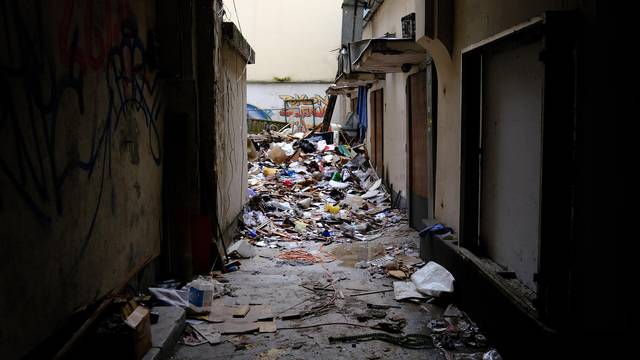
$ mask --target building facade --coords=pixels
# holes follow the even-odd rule
[[[235,0],[236,8],[230,4],[226,7],[228,18],[239,26],[250,43],[255,44],[259,59],[256,64],[247,70],[247,103],[261,109],[272,121],[298,123],[303,120],[308,127],[320,124],[328,106],[327,86],[332,83],[336,73],[337,62],[336,58],[340,45],[341,0],[316,0],[308,1],[286,0],[263,1],[255,0]],[[341,123],[345,117],[343,104],[339,103],[335,107],[332,122]]]
[[[222,21],[222,1],[134,1],[120,0],[103,2],[100,7],[89,1],[42,2],[38,1],[1,1],[0,12],[1,23],[0,80],[3,84],[0,117],[0,258],[0,320],[0,359],[51,358],[40,354],[44,340],[60,335],[73,316],[128,285],[143,289],[158,276],[191,278],[193,274],[210,272],[213,239],[219,226],[227,234],[246,199],[246,84],[245,65],[253,63],[254,52],[233,24]]]
[[[598,61],[587,50],[592,43],[609,44],[611,11],[603,1],[422,1],[380,0],[355,3],[365,7],[362,39],[343,45],[342,73],[336,78],[336,86],[347,89],[344,98],[353,99],[359,87],[367,88],[368,118],[366,141],[371,161],[408,214],[412,227],[420,230],[438,221],[454,229],[453,241],[425,237],[420,249],[425,260],[435,260],[451,270],[457,280],[456,297],[485,327],[503,352],[516,358],[544,358],[546,349],[591,339],[612,337],[611,331],[589,327],[589,307],[596,306],[586,290],[590,279],[613,277],[614,253],[610,250],[597,250],[598,237],[590,232],[597,209],[607,201],[591,180],[605,178],[593,171],[606,153],[594,153],[598,120],[611,106],[610,97],[598,99],[593,86],[607,84],[606,73],[589,71]],[[588,262],[595,257],[610,267],[600,274]]]

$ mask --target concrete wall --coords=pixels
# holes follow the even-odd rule
[[[405,207],[407,203],[408,173],[407,163],[408,153],[408,134],[406,85],[408,76],[418,71],[415,67],[408,73],[398,73],[386,74],[385,80],[374,84],[370,91],[383,88],[384,108],[384,122],[383,127],[385,144],[396,144],[392,146],[384,146],[383,151],[384,172],[383,176],[395,194],[401,191],[400,207]],[[387,0],[382,4],[363,30],[363,39],[381,37],[388,33],[395,33],[398,38],[402,37],[401,17],[415,11],[415,1]],[[368,107],[369,120],[373,119],[370,101],[367,101]],[[369,125],[366,139],[369,150],[370,133],[371,125]]]
[[[328,97],[325,92],[330,84],[326,83],[275,83],[249,83],[247,86],[247,102],[262,109],[275,121],[285,121],[284,100],[305,99],[315,99],[315,104],[314,112],[316,120],[316,125],[321,123],[328,103]],[[291,109],[292,104],[288,104],[287,118],[289,122],[300,119],[302,117],[310,127],[313,123],[313,117],[309,108],[305,107]],[[343,103],[339,101],[335,105],[332,122],[337,123],[342,123],[344,119],[344,110]]]
[[[246,66],[250,67],[238,52],[226,41],[222,41],[221,45],[217,78],[216,119],[215,133],[216,137],[216,155],[215,164],[217,179],[217,212],[220,219],[220,225],[226,234],[225,238],[229,239],[236,224],[235,220],[246,201],[247,183],[247,155],[246,138],[247,134],[246,109],[247,98],[246,89]]]
[[[95,4],[91,1],[71,1],[51,2],[2,0],[0,8],[2,49],[0,57],[0,215],[2,222],[0,229],[0,323],[0,359],[18,358],[56,330],[73,311],[126,282],[131,272],[160,252],[162,164],[163,156],[162,95],[156,69],[158,64],[154,28],[155,2],[151,0],[130,2],[122,0]]]
[[[524,1],[496,0],[483,1],[463,0],[465,1],[454,1],[454,30],[453,53],[450,55],[440,40],[432,40],[424,36],[424,2],[416,2],[417,21],[416,28],[416,41],[426,48],[433,57],[438,75],[437,151],[436,178],[436,218],[457,230],[459,225],[460,159],[460,98],[461,50],[468,46],[543,13],[548,10],[567,10],[575,8],[577,2],[558,0]]]
[[[235,0],[237,15],[232,2],[226,1],[227,16],[238,26],[249,43],[253,45],[257,55],[255,66],[248,68],[248,81],[274,81],[274,77],[284,78],[289,77],[292,82],[307,82],[316,81],[333,82],[337,69],[337,51],[340,47],[341,38],[342,0]]]

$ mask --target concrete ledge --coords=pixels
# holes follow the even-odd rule
[[[159,360],[161,359],[160,354],[161,352],[159,348],[154,348],[152,347],[145,355],[142,359],[145,360]]]
[[[152,347],[147,353],[143,359],[148,360],[156,360],[169,359],[179,340],[185,326],[186,315],[185,310],[177,307],[168,306],[164,307],[156,307],[151,310],[159,313],[159,319],[157,323],[151,325]]]
[[[234,23],[230,22],[222,22],[222,28],[223,38],[243,57],[248,64],[255,64],[255,52],[248,43]]]
[[[495,345],[505,358],[530,359],[537,359],[548,358],[550,349],[555,349],[562,344],[559,334],[541,323],[522,301],[515,298],[498,281],[487,274],[486,270],[481,267],[479,259],[465,249],[458,247],[450,241],[430,238],[421,238],[420,247],[421,256],[425,261],[434,260],[449,270],[455,278],[454,299],[480,326],[487,335],[491,343]]]

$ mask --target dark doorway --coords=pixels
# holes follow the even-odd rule
[[[435,189],[434,185],[435,175],[435,112],[434,107],[437,82],[433,66],[431,62],[424,70],[409,76],[407,87],[408,98],[409,140],[409,155],[408,159],[409,165],[409,212],[410,224],[414,229],[421,230],[433,216],[433,205]]]

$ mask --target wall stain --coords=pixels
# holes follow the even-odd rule
[[[91,182],[88,188],[73,191],[92,193],[97,185],[97,199],[93,200],[92,211],[87,215],[85,237],[77,258],[83,254],[98,220],[104,193],[110,186],[111,210],[115,215],[116,203],[116,187],[111,181],[113,167],[122,165],[112,162],[113,148],[117,138],[127,141],[130,164],[140,164],[139,134],[144,131],[147,150],[157,167],[161,164],[162,154],[159,126],[161,103],[157,88],[157,41],[153,29],[146,32],[146,46],[139,32],[137,19],[126,0],[81,1],[65,0],[61,19],[57,24],[56,43],[51,45],[45,26],[42,0],[22,1],[0,0],[0,37],[5,45],[0,60],[0,138],[5,150],[0,155],[0,177],[6,178],[11,187],[0,189],[0,204],[9,192],[16,193],[41,225],[48,228],[51,224],[64,218],[62,187],[72,172],[80,172]],[[102,87],[95,96],[106,100],[107,106],[93,117],[87,113],[85,84],[89,76],[98,80]],[[83,120],[91,123],[90,132],[68,135],[70,131],[61,124],[75,111],[81,115]],[[80,139],[89,139],[89,151],[82,154],[77,146]],[[143,119],[144,127],[138,127],[138,118]],[[56,64],[55,50],[62,64]],[[9,210],[0,206],[0,213]]]

